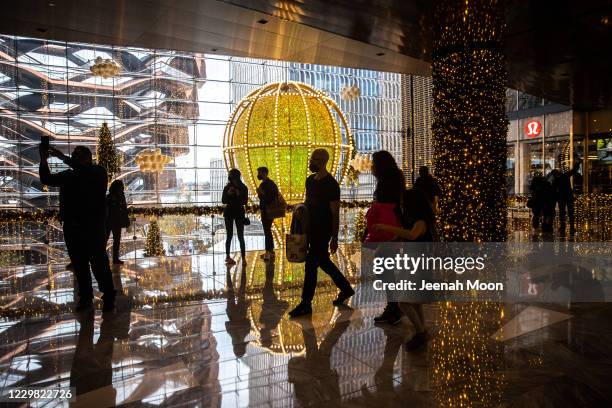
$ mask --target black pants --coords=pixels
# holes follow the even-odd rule
[[[67,247],[71,249],[72,253],[71,257],[79,289],[80,303],[86,303],[91,302],[93,298],[93,292],[90,266],[98,285],[100,291],[104,294],[103,299],[111,298],[115,296],[114,286],[108,256],[106,252],[105,229],[105,225],[87,226],[72,225],[65,223],[63,227],[64,233],[64,237]]]
[[[230,253],[231,243],[233,236],[233,227],[234,221],[236,224],[236,228],[241,251],[241,253],[244,257],[245,252],[244,229],[244,214],[233,215],[229,215],[229,214],[224,216],[225,225],[226,229],[226,254],[228,257]]]
[[[328,249],[329,242],[331,237],[328,235],[312,234],[310,238],[309,245],[306,258],[304,284],[302,295],[302,301],[310,304],[314,296],[317,282],[317,271],[319,267],[330,276],[335,285],[342,291],[348,292],[352,289],[348,280],[344,277],[335,264],[331,261]]]
[[[264,214],[262,214],[262,224],[264,233],[265,241],[265,250],[268,251],[273,251],[274,249],[274,242],[272,233],[272,229],[273,219],[269,219],[265,218]]]
[[[558,200],[559,215],[560,225],[560,229],[565,229],[566,223],[566,212],[569,219],[570,226],[570,230],[575,230],[574,213],[574,201],[573,197],[569,197],[562,199]]]
[[[106,230],[106,238],[105,242],[107,244],[111,231],[113,235],[112,256],[114,261],[119,260],[120,254],[121,230],[123,229],[119,226],[115,225],[107,225]]]

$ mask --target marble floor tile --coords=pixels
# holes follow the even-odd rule
[[[491,337],[496,340],[503,342],[525,334],[554,324],[572,318],[572,314],[562,313],[557,311],[535,306],[528,306],[504,325],[496,332]]]

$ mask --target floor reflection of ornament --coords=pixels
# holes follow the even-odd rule
[[[249,317],[258,345],[277,353],[299,352],[303,350],[302,330],[299,326],[290,322],[286,312],[295,306],[300,300],[303,282],[304,264],[291,263],[279,255],[274,262],[265,263],[258,259],[262,252],[255,251],[247,253],[247,290],[250,294],[251,304],[249,311]],[[328,290],[329,278],[321,271],[318,276],[320,284],[327,283],[325,289],[319,288],[313,302],[313,324],[317,327],[328,327],[335,317],[335,308],[332,303],[336,296],[336,290]],[[350,258],[350,252],[342,245],[336,255],[332,258],[349,279],[354,279],[356,272]],[[316,335],[319,340],[325,337],[326,329]]]

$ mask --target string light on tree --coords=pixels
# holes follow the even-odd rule
[[[360,209],[355,217],[354,226],[354,235],[353,242],[360,243],[364,241],[366,233],[366,221],[364,209]]]
[[[507,147],[506,142],[508,123],[505,110],[506,96],[506,74],[502,44],[504,24],[501,1],[479,0],[467,2],[455,0],[443,0],[437,8],[435,26],[439,28],[434,39],[433,77],[433,122],[432,126],[436,175],[442,183],[443,194],[440,205],[440,219],[442,238],[447,241],[506,241],[507,198],[505,175]]]

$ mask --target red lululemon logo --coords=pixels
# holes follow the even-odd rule
[[[539,121],[530,121],[525,124],[525,134],[527,137],[534,138],[538,136],[541,132],[541,125]]]

